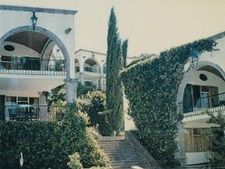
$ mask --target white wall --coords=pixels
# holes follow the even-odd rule
[[[84,62],[88,59],[92,59],[97,62],[97,63],[100,67],[101,74],[103,74],[103,66],[106,62],[106,55],[102,54],[89,52],[88,51],[78,50],[80,51],[76,52],[74,57],[79,61],[80,68],[80,72],[83,72],[84,71],[83,67],[84,69]],[[94,58],[93,56],[94,54]]]
[[[209,157],[209,153],[205,152],[193,152],[189,153],[186,153],[186,159],[187,157],[186,162],[187,165],[199,164],[208,162]]]

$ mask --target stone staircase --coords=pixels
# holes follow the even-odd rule
[[[108,156],[111,162],[111,165],[113,169],[128,169],[135,168],[135,169],[139,167],[145,169],[159,169],[159,167],[155,160],[148,154],[146,154],[146,150],[141,149],[144,147],[140,147],[139,142],[137,143],[134,142],[138,140],[132,140],[136,138],[131,138],[134,136],[129,136],[127,133],[126,136],[116,137],[104,137],[98,138],[101,147],[105,152]]]

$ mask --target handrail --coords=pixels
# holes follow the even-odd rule
[[[40,59],[42,58],[23,56],[25,57],[3,57],[2,55],[0,62],[0,73],[3,74],[13,74],[32,75],[64,75],[62,76],[66,75],[66,73],[65,60],[59,59],[60,60],[52,59]]]
[[[84,70],[88,72],[96,73],[100,73],[98,68],[88,67],[89,66],[84,66]]]
[[[217,94],[211,95],[204,97],[200,97],[197,99],[192,100],[192,106],[190,107],[188,107],[194,111],[194,108],[198,109],[201,108],[214,108],[218,107],[225,106],[225,92],[221,92],[223,93],[219,93]],[[186,110],[183,110],[184,106],[184,102],[179,102],[178,104],[177,102],[177,107],[179,111],[183,112]]]
[[[136,150],[140,157],[144,158],[147,163],[147,164],[150,168],[151,165],[151,169],[161,169],[157,162],[148,152],[143,146],[135,137],[130,131],[128,132],[129,131],[125,132],[125,136],[126,140],[127,140],[131,143],[132,143],[133,146],[135,150]]]
[[[0,70],[6,69],[7,70],[37,70],[56,71],[65,71],[65,60],[61,59],[43,59],[36,57],[30,57],[26,56],[22,57],[5,57],[5,59],[2,55],[0,62]]]

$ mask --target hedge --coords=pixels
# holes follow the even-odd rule
[[[84,114],[76,112],[76,108],[72,107],[67,108],[67,109],[63,120],[57,123],[51,122],[36,121],[16,122],[0,122],[0,168],[5,169],[11,169],[20,168],[19,164],[20,157],[20,153],[24,154],[23,155],[24,161],[23,169],[45,169],[49,168],[56,169],[64,169],[68,168],[69,156],[75,153],[79,153],[81,162],[84,167],[99,166],[106,166],[107,161],[103,154],[100,150],[96,142],[87,131],[86,124],[87,126],[87,118]]]
[[[162,52],[157,58],[153,59],[152,58],[132,64],[125,70],[121,74],[121,75],[125,89],[125,94],[129,101],[130,111],[131,116],[133,117],[138,131],[138,136],[143,144],[159,163],[163,166],[171,166],[174,160],[175,153],[177,150],[177,145],[175,139],[178,131],[177,126],[180,119],[180,115],[177,111],[176,101],[178,89],[179,86],[183,77],[183,72],[184,66],[190,56],[191,49],[194,49],[201,53],[205,51],[211,51],[216,44],[215,42],[207,39],[204,39]]]

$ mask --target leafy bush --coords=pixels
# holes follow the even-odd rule
[[[68,166],[72,169],[83,169],[83,167],[81,163],[80,162],[80,157],[78,153],[74,153],[73,155],[69,155],[70,163],[69,161]]]
[[[210,165],[213,167],[224,167],[225,165],[225,132],[225,119],[222,112],[218,112],[218,115],[216,116],[212,113],[207,113],[211,116],[210,117],[209,123],[217,124],[218,126],[219,127],[215,127],[211,128],[210,137],[211,135],[212,144],[210,148],[211,155],[210,158]]]
[[[56,102],[52,102],[52,103],[49,109],[49,120],[52,121],[58,121],[62,120],[65,113],[66,101],[58,100]]]
[[[23,153],[24,162],[23,169],[31,169],[29,168],[37,169],[42,169],[51,167],[54,168],[61,168],[65,167],[66,168],[65,164],[61,163],[60,159],[62,158],[62,154],[59,152],[63,152],[63,147],[57,145],[60,139],[60,135],[57,134],[57,128],[55,123],[43,122],[35,122],[28,121],[26,122],[0,122],[0,168],[5,169],[11,169],[20,168],[19,163],[20,157],[20,153]]]
[[[100,91],[92,91],[94,92],[89,92],[85,95],[81,96],[77,101],[77,106],[79,110],[79,111],[87,113],[87,114],[90,118],[90,126],[92,126],[97,127],[101,135],[110,135],[111,131],[112,133],[108,119],[108,114],[99,114],[99,112],[104,112],[106,109],[106,97],[104,93]]]
[[[65,84],[59,86],[54,89],[52,89],[48,96],[48,100],[49,116],[49,120],[54,121],[62,120],[63,116],[65,112],[63,110],[65,109],[66,103],[65,99],[66,93]],[[77,96],[79,97],[86,94],[90,91],[94,91],[94,88],[92,87],[85,86],[78,82],[77,91]]]
[[[87,130],[88,120],[88,118],[86,114],[80,112],[78,113],[75,105],[69,105],[67,108],[63,121],[60,123],[61,133],[61,143],[64,148],[68,154],[73,154],[74,152],[78,152],[81,158],[81,163],[82,163],[84,167],[99,166],[105,166],[107,160],[97,143],[92,136]]]
[[[79,81],[78,83],[77,90],[77,97],[87,94],[89,91],[95,91],[96,90],[95,87],[82,85]]]
[[[175,139],[178,131],[177,126],[180,116],[177,112],[176,101],[178,89],[179,86],[183,77],[183,72],[184,66],[190,55],[191,49],[195,49],[200,53],[204,51],[211,51],[216,44],[214,41],[208,40],[201,40],[169,50],[161,53],[160,56],[154,59],[145,59],[130,66],[125,70],[121,74],[125,89],[125,93],[130,103],[130,112],[132,117],[133,117],[138,130],[139,138],[143,144],[159,163],[163,166],[173,165],[174,158],[177,147]]]
[[[88,122],[86,116],[81,113],[77,113],[75,106],[69,106],[65,111],[65,115],[63,120],[57,123],[53,122],[32,121],[20,122],[0,122],[0,168],[4,168],[11,169],[19,168],[20,153],[23,152],[24,162],[23,169],[40,169],[53,168],[55,169],[68,168],[67,164],[69,161],[68,155],[72,155],[77,151],[80,155],[81,162],[84,167],[99,166],[107,166],[107,160],[104,155],[100,150],[96,142],[88,132],[86,126]]]

